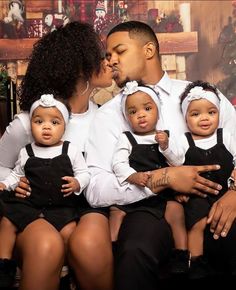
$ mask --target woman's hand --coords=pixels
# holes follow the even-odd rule
[[[31,188],[30,187],[29,182],[26,177],[22,177],[21,176],[20,181],[18,185],[15,189],[15,196],[22,198],[26,198],[26,197],[30,196],[31,192]]]
[[[210,230],[213,234],[214,239],[218,239],[221,235],[221,237],[226,237],[236,217],[236,191],[234,190],[228,190],[221,198],[214,203],[208,215],[207,223],[210,224]]]
[[[219,170],[220,166],[218,165],[204,165],[202,166],[187,166],[169,167],[152,171],[149,184],[149,188],[155,193],[159,192],[166,188],[170,188],[180,193],[189,194],[193,194],[197,195],[201,197],[205,197],[209,194],[217,195],[222,186],[207,179],[199,175],[203,172]]]

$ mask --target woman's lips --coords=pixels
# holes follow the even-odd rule
[[[112,74],[113,72],[113,76],[114,80],[116,78],[118,78],[119,74],[119,72],[116,68],[115,71],[113,68]]]

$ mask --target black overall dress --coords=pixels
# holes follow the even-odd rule
[[[159,146],[157,143],[153,144],[138,144],[131,132],[127,131],[123,133],[127,136],[127,137],[132,146],[132,150],[129,158],[129,162],[130,166],[138,172],[152,171],[153,170],[168,167],[165,157],[159,152]],[[166,200],[165,195],[169,197],[171,190],[167,189],[167,190],[162,191],[162,193],[152,197],[145,199],[141,200],[137,202],[126,205],[117,205],[115,206],[128,213],[129,212],[142,211],[149,212],[154,215],[160,220],[164,215],[166,206]]]
[[[223,131],[221,127],[217,131],[217,144],[212,147],[208,149],[203,149],[196,147],[193,138],[189,132],[185,133],[189,144],[189,148],[186,153],[185,157],[185,161],[184,165],[209,165],[218,164],[221,166],[220,170],[207,172],[200,175],[204,177],[221,185],[222,185],[222,189],[218,195],[211,195],[209,194],[207,198],[203,198],[191,195],[190,199],[187,203],[183,203],[185,210],[185,214],[186,226],[188,230],[198,221],[203,218],[207,216],[212,205],[217,200],[228,190],[228,186],[227,181],[230,176],[232,171],[234,168],[233,162],[233,158],[232,154],[228,151],[223,143]]]
[[[23,198],[15,197],[15,193],[11,192],[6,198],[3,198],[5,206],[5,211],[4,215],[15,224],[17,228],[21,231],[30,223],[39,218],[43,218],[55,227],[59,231],[68,223],[74,220],[78,219],[78,212],[77,207],[81,194],[77,197],[74,193],[64,198],[61,190],[63,182],[61,178],[64,176],[74,176],[70,159],[67,154],[68,150],[69,142],[65,141],[62,147],[62,154],[52,158],[43,158],[35,157],[31,144],[26,145],[26,149],[29,156],[24,167],[25,175],[29,181],[32,190],[30,196],[24,199]]]

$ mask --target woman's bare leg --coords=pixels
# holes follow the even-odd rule
[[[22,233],[18,234],[17,241],[17,251],[19,254],[22,261],[22,268],[20,285],[19,290],[55,290],[59,288],[60,276],[61,270],[63,265],[65,252],[63,240],[59,232],[51,225],[43,219],[38,219],[27,226]]]
[[[69,262],[73,269],[80,286],[84,290],[113,290],[113,264],[112,245],[111,243],[108,219],[104,215],[97,213],[89,213],[83,216],[82,216],[74,232],[71,236],[69,242]]]
[[[60,233],[62,237],[66,248],[67,248],[69,238],[76,228],[76,222],[74,221],[72,222],[71,222],[66,225],[61,229]]]
[[[74,221],[72,222],[71,222],[65,226],[64,226],[60,232],[61,235],[63,239],[65,247],[65,251],[67,254],[68,246],[68,242],[71,235],[75,230],[76,228],[76,222]],[[65,258],[64,264],[66,265],[68,264],[67,257],[66,255]]]

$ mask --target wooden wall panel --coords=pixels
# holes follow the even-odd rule
[[[148,1],[148,9],[157,8],[160,12],[164,12],[167,14],[179,10],[179,4],[187,2],[191,4],[191,31],[198,31],[198,39],[199,53],[190,55],[187,58],[187,78],[190,80],[195,80],[200,78],[211,82],[216,83],[225,77],[219,67],[222,51],[222,46],[218,42],[219,35],[222,29],[227,23],[228,17],[232,15],[232,0],[216,1],[197,1]]]
[[[228,17],[232,15],[232,1],[204,1],[204,3],[201,1],[192,1],[192,9],[194,12],[192,21],[192,25],[193,29],[199,31],[199,54],[193,55],[189,58],[189,67],[196,68],[189,73],[190,79],[202,78],[214,83],[216,83],[221,80],[224,76],[219,66],[220,61],[222,53],[222,46],[218,42],[218,38],[222,28],[226,25],[228,21]]]
[[[216,83],[224,77],[223,73],[219,67],[222,51],[222,46],[218,42],[218,37],[224,25],[226,25],[228,18],[232,13],[232,0],[216,1],[192,1],[188,0],[182,1],[166,1],[130,0],[129,3],[132,13],[141,13],[139,19],[145,21],[143,18],[147,13],[147,9],[156,8],[161,12],[168,14],[174,11],[178,12],[180,3],[187,2],[191,4],[191,21],[192,31],[198,31],[198,53],[186,54],[187,64],[187,78],[193,80],[200,78]],[[25,0],[26,11],[34,13],[42,12],[42,10],[47,10],[56,9],[57,1],[55,0]],[[0,0],[0,19],[3,19],[7,14],[9,0]],[[11,51],[12,47],[9,47],[9,51]],[[4,53],[0,51],[0,55]]]
[[[54,1],[50,0],[27,0],[25,1],[26,11],[29,12],[35,12],[50,11],[54,9]]]
[[[180,54],[198,52],[197,33],[195,32],[181,32],[179,33],[162,33],[157,36],[159,40],[160,44],[160,54]],[[28,38],[24,39],[0,39],[0,60],[23,60],[27,59],[30,54],[32,50],[33,45],[37,40],[37,38]]]

